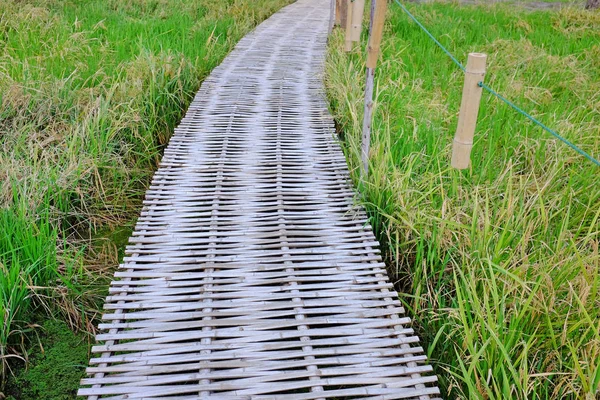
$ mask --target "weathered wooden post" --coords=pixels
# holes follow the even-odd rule
[[[478,84],[484,80],[486,69],[486,54],[478,53],[470,53],[466,67],[464,84],[461,104],[456,133],[454,138],[451,164],[453,168],[461,169],[465,169],[469,167],[470,161],[470,157],[480,104],[482,93],[482,89]]]
[[[329,29],[329,33],[331,33],[333,29],[335,22],[336,2],[336,0],[330,0],[330,14]]]
[[[341,0],[335,0],[335,25],[340,26],[341,22]]]
[[[342,29],[346,29],[348,6],[347,0],[340,0],[340,26]]]
[[[351,38],[352,36],[353,2],[352,0],[346,0],[346,8],[347,12],[346,14],[345,37],[345,51],[348,52],[352,50],[352,42]]]
[[[372,7],[370,28],[367,52],[367,60],[366,64],[367,70],[366,85],[364,107],[364,114],[362,134],[361,156],[362,160],[362,173],[361,175],[364,180],[368,175],[368,168],[371,130],[373,106],[373,95],[375,68],[377,64],[387,8],[387,0],[372,0],[376,3]]]
[[[376,2],[376,0],[372,0],[371,3],[370,13],[369,24],[369,38],[371,34],[374,17]]]
[[[360,42],[360,37],[362,30],[362,23],[364,16],[365,0],[355,0],[352,4],[352,16],[351,37],[351,42]],[[352,43],[350,45],[352,48]]]

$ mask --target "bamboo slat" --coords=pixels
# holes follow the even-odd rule
[[[111,285],[93,355],[79,394],[90,399],[287,399],[429,399],[438,395],[436,380],[388,277],[364,210],[356,206],[343,153],[336,141],[333,121],[327,109],[322,80],[330,7],[330,0],[300,0],[280,11],[243,39],[221,65],[206,79],[169,144],[148,193],[124,260]]]

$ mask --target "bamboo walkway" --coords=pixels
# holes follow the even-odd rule
[[[300,0],[273,16],[240,42],[228,58],[205,81],[169,145],[147,196],[125,259],[106,298],[104,321],[79,395],[94,399],[196,399],[208,397],[222,399],[429,399],[439,393],[431,369],[388,278],[364,211],[355,206],[344,156],[334,137],[334,127],[323,92],[322,75],[329,20],[329,0]]]

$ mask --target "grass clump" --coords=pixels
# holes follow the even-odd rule
[[[369,180],[358,183],[374,227],[387,253],[389,265],[402,291],[401,297],[414,317],[448,398],[489,399],[594,399],[600,394],[600,188],[597,182],[599,169],[491,96],[484,94],[472,157],[472,167],[465,171],[452,170],[449,163],[464,75],[448,58],[396,5],[390,4],[380,67],[377,71],[376,104]],[[433,3],[407,6],[461,61],[472,51],[488,53],[487,83],[596,157],[600,157],[600,14],[569,7],[554,11],[532,11],[505,5],[466,5]],[[363,52],[344,53],[340,32],[331,41],[327,70],[328,92],[337,121],[344,132],[347,157],[357,183],[363,98],[364,62]]]
[[[91,241],[99,232],[130,224],[140,208],[142,195],[158,163],[162,149],[203,79],[224,57],[241,37],[290,0],[190,0],[84,0],[5,0],[0,3],[0,233],[0,379],[6,376],[8,360],[26,357],[21,335],[31,327],[32,314],[59,311],[70,326],[93,330],[92,320],[97,311],[96,304],[103,290],[107,268],[116,265],[117,252],[106,250]]]

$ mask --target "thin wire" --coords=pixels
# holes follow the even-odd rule
[[[395,1],[403,10],[422,30],[442,49],[452,60],[463,72],[467,72],[466,71],[465,67],[455,58],[453,54],[442,45],[417,19],[413,14],[411,14],[405,6],[397,0]]]
[[[577,152],[598,166],[600,166],[600,161],[596,159],[573,143],[563,137],[555,131],[551,129],[541,122],[504,97],[483,82],[479,82],[478,85],[486,90],[493,95],[536,124]]]

